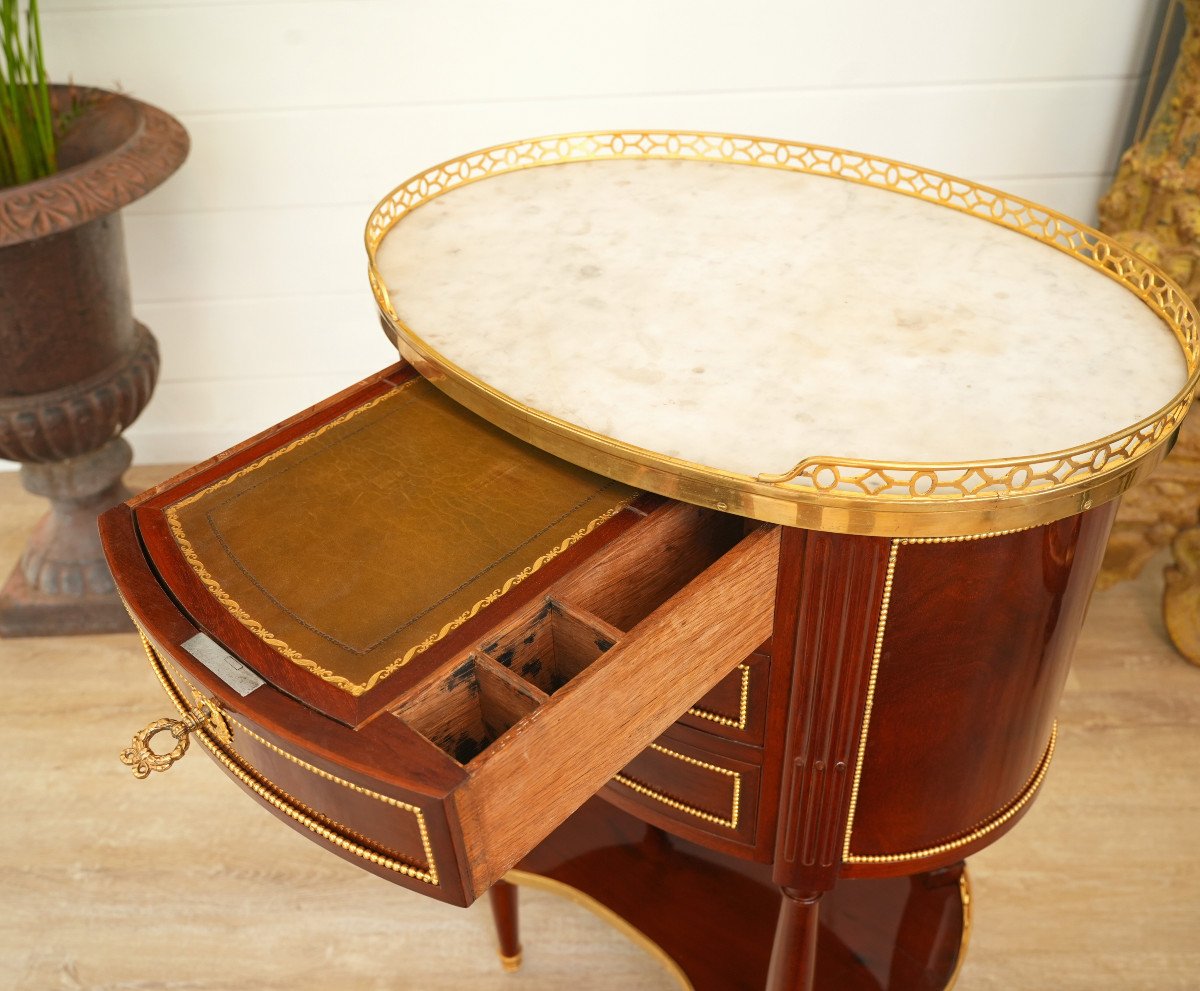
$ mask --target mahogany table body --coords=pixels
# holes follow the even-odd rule
[[[183,719],[151,724],[121,757],[142,777],[181,756],[191,733],[256,800],[330,850],[415,892],[463,906],[490,890],[506,966],[521,954],[513,880],[556,885],[656,943],[683,983],[711,989],[939,989],[954,981],[967,921],[962,861],[1012,828],[1036,795],[1054,755],[1056,706],[1119,497],[1167,453],[1200,379],[1196,310],[1176,285],[1117,243],[1039,205],[939,173],[851,152],[770,139],[678,132],[609,132],[520,141],[463,156],[417,174],[380,201],[366,227],[370,282],[387,330],[405,361],[105,515],[101,526],[117,584],[145,636],[148,658]],[[177,742],[165,757],[150,742],[158,732]]]
[[[450,645],[421,654],[402,670],[416,681],[381,683],[397,698],[339,714],[324,683],[306,704],[294,697],[307,678],[283,684],[290,665],[223,606],[185,559],[161,509],[238,473],[415,379],[400,365],[106,515],[102,529],[119,586],[145,635],[155,669],[183,711],[206,699],[221,715],[222,729],[201,728],[200,739],[229,775],[285,822],[357,865],[431,897],[466,905],[514,867],[561,881],[606,904],[670,953],[695,987],[802,988],[813,965],[818,987],[941,988],[955,970],[962,943],[961,861],[1011,828],[1035,794],[1053,754],[1055,705],[1112,518],[1112,504],[1054,523],[979,539],[873,538],[776,527],[753,528],[738,519],[642,495],[451,635]],[[508,629],[526,630],[530,608],[585,620],[619,647],[636,648],[649,624],[682,620],[626,672],[613,672],[624,694],[590,695],[600,660],[500,734],[481,757],[434,748],[397,715],[412,711],[409,699],[459,671],[464,649],[475,657]],[[182,646],[200,631],[272,680],[241,696]],[[702,684],[647,722],[638,693],[657,676],[684,682],[698,655],[725,657]],[[470,785],[493,807],[479,821],[516,824],[506,836],[484,835],[455,795],[481,759]],[[711,909],[711,925],[737,920],[721,962],[712,961],[713,941],[684,938]],[[730,654],[719,603],[743,593],[733,624],[762,630]],[[521,777],[484,779],[503,755],[520,752]],[[746,571],[721,572],[735,558],[754,562],[753,591],[744,594]],[[575,794],[599,789],[603,800],[572,816]],[[517,939],[509,922],[501,945],[512,951]],[[623,653],[614,646],[601,656],[619,665]],[[690,600],[704,602],[704,613],[688,614]],[[815,939],[816,955],[795,951]]]

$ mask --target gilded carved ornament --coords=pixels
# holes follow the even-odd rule
[[[1166,271],[1194,299],[1200,297],[1200,26],[1200,0],[1178,0],[1189,21],[1169,83],[1143,137],[1124,153],[1112,187],[1099,203],[1100,228]],[[1174,561],[1166,568],[1163,610],[1168,633],[1180,653],[1200,665],[1200,419],[1194,413],[1183,420],[1175,450],[1144,483],[1125,496],[1114,527],[1101,574],[1100,588],[1136,576],[1157,552],[1170,545]]]

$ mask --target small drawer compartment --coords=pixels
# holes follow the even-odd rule
[[[621,632],[558,601],[548,600],[541,608],[525,615],[498,639],[483,647],[483,653],[489,658],[535,686],[547,695],[552,695],[582,672],[603,653],[614,646]]]
[[[519,682],[493,662],[472,654],[446,676],[422,687],[395,711],[398,716],[460,764],[467,764],[538,706],[545,695]]]
[[[760,770],[757,764],[709,752],[665,734],[635,757],[610,783],[603,793],[609,800],[673,832],[694,831],[752,845],[755,839]]]
[[[470,764],[518,723],[581,674],[622,636],[602,621],[549,598],[518,614],[502,632],[453,667],[448,673],[423,684],[391,711],[399,718],[463,766]]]
[[[778,533],[764,527],[737,541],[741,531],[716,514],[691,506],[666,504],[644,518],[602,552],[547,588],[544,596],[521,609],[401,699],[389,711],[455,760],[469,777],[450,799],[463,832],[470,883],[477,894],[503,875],[534,843],[620,772],[648,811],[747,845],[753,844],[759,773],[757,765],[725,757],[711,759],[673,746],[665,736],[648,751],[646,745],[671,727],[696,697],[706,698],[732,670],[742,685],[738,664],[769,635]],[[615,562],[649,578],[638,586],[645,597],[628,595],[612,610],[605,590],[621,589],[609,572]],[[688,560],[687,567],[668,567],[664,546]],[[698,650],[692,632],[704,627],[712,641]],[[628,630],[620,629],[601,614],[636,623]]]
[[[765,737],[768,685],[770,673],[770,655],[760,652],[756,652],[748,657],[682,716],[679,723],[728,740],[761,745]]]

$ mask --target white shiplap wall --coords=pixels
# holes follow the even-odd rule
[[[1157,0],[927,0],[902,5],[882,0],[834,3],[799,0],[475,0],[421,4],[380,0],[42,0],[44,33],[55,77],[120,88],[177,114],[193,136],[192,156],[175,179],[125,212],[136,312],[161,340],[164,371],[154,400],[129,434],[142,462],[198,461],[392,361],[393,355],[374,319],[360,234],[371,205],[398,182],[429,164],[474,148],[534,134],[614,127],[694,128],[788,137],[864,150],[949,171],[1025,195],[1089,221],[1119,155],[1152,31]]]

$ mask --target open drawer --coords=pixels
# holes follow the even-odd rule
[[[112,569],[161,683],[203,746],[245,790],[298,830],[376,873],[439,899],[463,905],[475,899],[743,661],[771,632],[779,534],[719,513],[638,493],[531,449],[452,403],[401,364],[104,515],[100,524]],[[144,772],[159,765],[162,735],[127,752]],[[181,725],[163,731],[168,743],[187,738]]]

